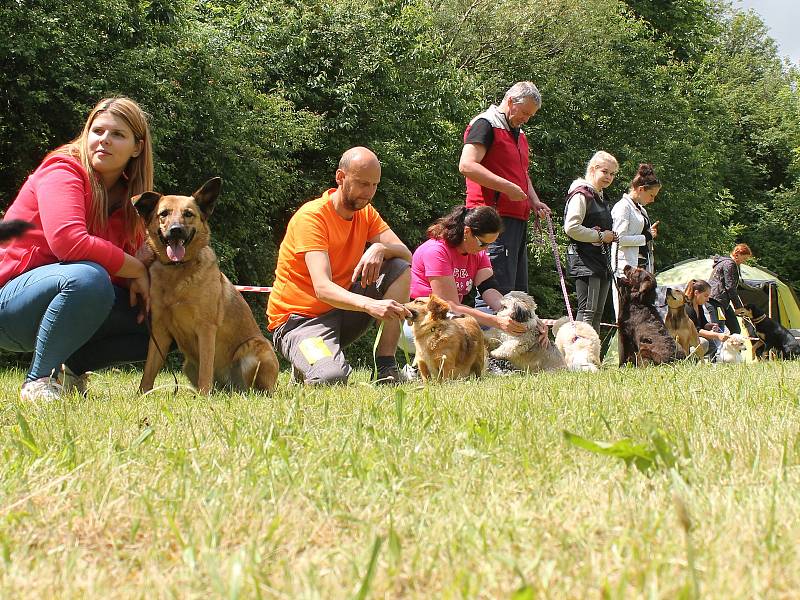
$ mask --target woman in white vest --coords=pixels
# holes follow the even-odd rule
[[[652,273],[654,268],[653,239],[657,237],[659,222],[651,223],[645,207],[653,202],[661,189],[661,184],[654,172],[652,164],[640,164],[637,172],[630,185],[629,189],[612,208],[613,230],[618,240],[612,246],[612,267],[617,278],[622,276],[625,265],[643,268]],[[612,293],[614,302],[615,314],[619,317],[619,297],[614,289]]]

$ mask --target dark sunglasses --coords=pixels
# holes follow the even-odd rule
[[[488,246],[491,242],[486,242],[482,240],[476,235],[473,232],[473,236],[476,241],[479,248],[483,248]]]

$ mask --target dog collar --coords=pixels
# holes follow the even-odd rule
[[[763,315],[759,317],[754,319],[751,319],[754,324],[758,324],[765,320],[767,317],[767,315]]]
[[[163,266],[167,267],[171,267],[182,266],[188,264],[188,262],[186,261],[177,261],[163,262],[159,260],[158,262]]]

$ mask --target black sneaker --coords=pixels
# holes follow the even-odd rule
[[[373,372],[373,383],[380,385],[396,385],[402,382],[400,373],[396,364],[382,366],[377,368],[377,373]]]
[[[515,368],[511,362],[507,360],[495,358],[490,355],[488,358],[486,368],[487,373],[494,375],[507,376],[519,372],[519,370]]]

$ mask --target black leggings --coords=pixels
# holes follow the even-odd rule
[[[720,324],[718,309],[722,309],[725,317],[725,325],[731,333],[740,334],[741,330],[738,319],[732,306],[729,302],[724,305],[715,299],[709,299],[709,303],[715,309],[711,311],[711,318],[714,323]],[[721,324],[719,328],[723,328]]]
[[[592,276],[590,277],[579,277],[575,278],[575,284],[578,308],[577,311],[576,320],[585,322],[589,324],[599,333],[599,329],[608,296],[611,283],[610,277],[606,276]]]

